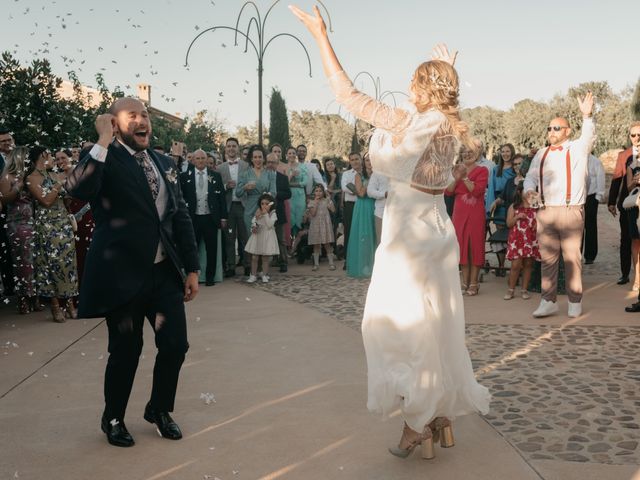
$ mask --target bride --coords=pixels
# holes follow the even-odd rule
[[[446,213],[443,191],[450,182],[454,163],[461,143],[473,147],[466,124],[460,120],[458,109],[458,75],[453,67],[456,54],[450,55],[445,45],[437,45],[433,52],[433,60],[418,65],[410,85],[412,111],[385,105],[358,91],[343,70],[327,36],[325,24],[316,6],[313,16],[291,5],[292,12],[303,22],[318,44],[325,74],[338,101],[357,117],[377,127],[371,140],[369,153],[374,170],[391,178],[385,212],[381,242],[376,252],[375,263],[364,312],[362,331],[368,366],[368,410],[388,415],[400,409],[405,422],[399,445],[389,449],[392,454],[405,458],[420,444],[423,458],[434,458],[434,442],[448,448],[454,444],[451,421],[454,417],[477,412],[488,413],[490,397],[488,390],[476,382],[464,337],[465,319],[458,271],[459,255],[454,228]],[[473,182],[464,177],[465,186],[473,190]]]

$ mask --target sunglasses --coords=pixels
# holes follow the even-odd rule
[[[556,132],[558,132],[564,129],[570,128],[566,126],[548,126],[547,128],[547,132],[551,132],[552,130]]]
[[[637,134],[630,134],[630,137],[633,138],[640,137],[640,133],[635,133]]]

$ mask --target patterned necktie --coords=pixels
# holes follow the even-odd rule
[[[138,162],[144,173],[150,188],[154,202],[155,202],[158,196],[159,192],[159,186],[158,179],[152,166],[150,160],[146,151],[140,151],[142,152],[137,152],[134,156]]]
[[[200,191],[203,191],[205,189],[204,172],[205,171],[202,171],[198,172],[198,187]]]

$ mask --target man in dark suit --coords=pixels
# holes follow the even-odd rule
[[[288,260],[284,235],[284,227],[287,223],[285,204],[285,200],[290,199],[292,195],[289,183],[288,176],[277,171],[279,164],[279,157],[274,153],[267,154],[266,169],[276,172],[276,210],[277,220],[275,228],[279,246],[280,253],[278,259],[280,272],[287,272],[288,268]]]
[[[13,260],[10,250],[6,227],[6,220],[7,206],[0,201],[0,287],[4,287],[0,293],[4,293],[5,297],[13,294],[14,290],[14,279]],[[5,129],[0,129],[0,175],[2,175],[6,166],[7,157],[14,148],[14,140],[9,130]]]
[[[83,157],[66,182],[66,190],[74,197],[90,201],[96,225],[86,262],[80,295],[79,314],[82,318],[106,317],[109,336],[109,357],[106,368],[104,385],[105,405],[101,426],[111,444],[124,447],[132,446],[134,441],[123,422],[143,343],[142,336],[144,317],[148,318],[155,333],[155,341],[158,351],[155,362],[152,392],[144,413],[145,420],[155,424],[162,437],[176,440],[182,437],[181,430],[168,413],[173,411],[180,368],[188,348],[184,303],[197,296],[199,263],[192,224],[181,192],[176,165],[171,159],[150,149],[151,123],[144,103],[132,98],[120,98],[114,102],[108,113],[97,117],[95,126],[100,138],[88,155]]]
[[[207,153],[200,149],[193,152],[192,160],[194,167],[189,169],[180,176],[183,194],[193,223],[197,245],[204,239],[207,260],[205,281],[207,286],[214,285],[214,280],[217,264],[218,228],[226,228],[228,215],[225,194],[225,189],[221,175],[213,170],[207,168]]]
[[[620,261],[621,275],[617,283],[621,285],[628,283],[631,266],[631,239],[628,229],[628,219],[626,210],[622,208],[622,204],[628,193],[626,178],[627,168],[631,162],[638,154],[638,150],[640,146],[640,122],[635,122],[631,124],[629,131],[630,135],[631,147],[619,153],[617,159],[610,187],[608,199],[608,208],[611,214],[615,217],[619,210],[620,238]]]

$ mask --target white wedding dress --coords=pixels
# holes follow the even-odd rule
[[[460,143],[447,130],[446,117],[437,110],[418,113],[381,104],[355,89],[343,71],[330,78],[330,83],[338,100],[356,116],[378,127],[371,140],[369,153],[374,171],[390,177],[390,186],[384,214],[381,242],[376,252],[374,267],[364,312],[362,331],[368,366],[368,409],[387,415],[399,409],[408,425],[415,431],[420,431],[435,417],[445,416],[450,418],[476,412],[486,413],[489,409],[490,396],[488,390],[477,383],[465,343],[464,308],[458,271],[459,250],[453,225],[446,212],[443,195],[432,195],[414,188],[443,189],[451,180],[451,172]]]

